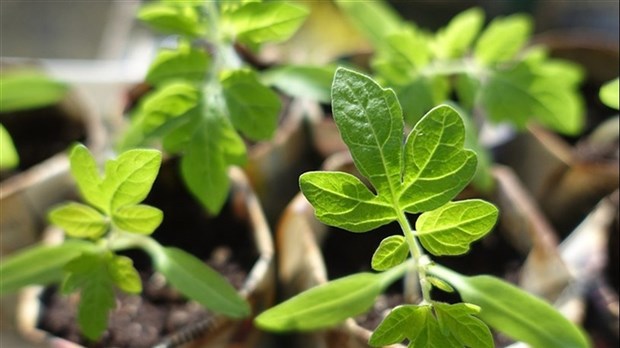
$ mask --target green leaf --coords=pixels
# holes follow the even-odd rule
[[[156,269],[164,275],[168,282],[185,296],[200,303],[200,304],[213,311],[234,318],[242,318],[250,315],[250,308],[248,304],[226,280],[224,277],[209,267],[204,263],[195,257],[180,249],[168,247],[169,248],[163,248],[154,255]]]
[[[19,164],[19,156],[16,149],[11,137],[5,127],[0,124],[0,169],[11,169],[17,167]]]
[[[39,108],[60,102],[67,94],[69,87],[64,83],[55,80],[39,72],[24,70],[19,70],[1,74],[0,83],[0,112],[11,112]]]
[[[262,82],[267,85],[278,88],[281,92],[290,96],[314,100],[323,103],[329,103],[331,99],[331,84],[335,71],[334,67],[330,66],[292,65],[286,65],[273,68],[262,72],[261,77]]]
[[[267,42],[280,42],[289,39],[301,25],[309,13],[305,8],[291,4],[271,2],[269,3],[260,3],[252,2],[244,5],[232,12],[226,14],[236,36],[236,40],[251,45],[259,44]]]
[[[441,328],[436,318],[433,314],[429,305],[420,307],[422,313],[426,318],[422,321],[420,319],[421,327],[419,328],[413,329],[409,336],[410,342],[407,348],[463,348],[463,345],[449,332],[444,332]]]
[[[343,140],[351,152],[356,166],[362,175],[369,179],[380,197],[396,197],[401,181],[403,122],[402,111],[395,94],[391,89],[383,89],[369,77],[340,67],[336,72],[333,83],[332,92],[332,105],[333,115]]]
[[[129,258],[125,256],[115,256],[108,262],[108,269],[111,277],[116,286],[125,292],[128,293],[138,294],[142,292],[142,285],[140,275],[133,265],[133,261]]]
[[[150,190],[159,170],[161,163],[162,156],[160,151],[145,149],[135,149],[124,152],[114,160],[110,160],[106,163],[105,170],[105,177],[101,185],[101,190],[109,204],[106,212],[110,215],[119,208],[128,205],[136,204],[145,199]]]
[[[255,318],[255,322],[260,328],[278,332],[295,330],[310,331],[333,326],[338,324],[348,318],[364,313],[372,306],[376,298],[382,291],[385,286],[379,274],[359,273],[322,284],[306,291],[265,311]]]
[[[403,21],[397,13],[385,2],[381,0],[355,2],[344,0],[336,0],[335,2],[339,8],[343,11],[360,32],[367,38],[368,38],[375,47],[383,40],[385,36],[397,30],[401,27]]]
[[[456,202],[450,202],[433,211],[423,213],[416,221],[417,235],[425,248],[434,255],[458,255],[469,251],[469,244],[481,238],[491,230],[495,224],[498,216],[498,211],[495,206],[482,200],[473,199]]]
[[[484,12],[479,8],[472,8],[462,12],[453,18],[446,27],[439,30],[436,35],[434,47],[437,57],[445,59],[454,58],[458,58],[465,54],[474,40],[477,36],[484,23]]]
[[[455,91],[458,97],[459,104],[464,108],[468,110],[472,110],[476,104],[481,83],[481,82],[477,77],[472,74],[463,73],[456,76]]]
[[[393,235],[382,240],[379,246],[373,255],[371,263],[373,269],[377,271],[383,271],[391,268],[404,262],[409,254],[409,247],[404,237],[402,236]]]
[[[454,292],[454,290],[449,284],[438,278],[430,276],[427,276],[426,279],[431,285],[443,291],[450,293]]]
[[[313,206],[318,219],[326,224],[346,229],[355,232],[365,232],[395,220],[396,216],[394,208],[376,196],[356,177],[348,173],[336,172],[306,172],[300,176],[300,188],[304,195]]]
[[[91,340],[95,340],[99,338],[108,326],[108,315],[110,310],[114,308],[116,304],[112,278],[108,270],[108,264],[112,257],[111,253],[83,253],[82,255],[72,260],[65,266],[65,270],[69,273],[63,284],[63,292],[68,293],[76,291],[80,291],[80,300],[77,319],[82,333]]]
[[[102,180],[99,173],[97,165],[93,156],[90,152],[84,145],[79,144],[74,146],[70,154],[70,167],[72,175],[84,200],[102,211],[106,211],[108,204],[107,198],[103,195],[100,187]]]
[[[484,65],[490,65],[507,61],[513,59],[516,54],[522,49],[527,42],[532,32],[532,21],[527,15],[515,14],[505,17],[496,17],[483,32],[478,40],[474,50],[474,56],[477,61]]]
[[[68,236],[76,238],[86,238],[97,239],[104,235],[108,229],[109,224],[104,215],[89,206],[78,203],[71,202],[62,205],[50,211],[48,215],[50,221],[54,224],[62,228]]]
[[[134,205],[122,207],[113,212],[112,216],[112,220],[115,225],[122,230],[135,233],[148,235],[154,232],[154,231],[161,223],[163,219],[163,212],[160,210],[154,207],[146,205]]]
[[[276,130],[279,113],[281,106],[278,95],[269,88],[261,84],[256,73],[248,69],[223,72],[220,77],[226,102],[232,123],[235,127],[252,140],[266,140],[271,138]]]
[[[476,168],[476,154],[472,151],[464,149],[465,133],[464,125],[460,115],[452,108],[446,105],[442,105],[431,110],[418,122],[408,137],[405,146],[404,166],[405,166],[403,182],[405,188],[400,196],[399,203],[402,208],[408,212],[415,213],[435,209],[445,204],[462,191],[474,175]]]
[[[397,87],[396,92],[403,108],[405,123],[413,126],[428,112],[437,105],[448,100],[450,91],[450,85],[447,79],[442,76],[417,76],[411,79],[409,83],[403,86]]]
[[[433,304],[440,326],[446,330],[460,342],[462,346],[469,347],[490,348],[494,348],[493,338],[487,325],[475,316],[480,312],[480,308],[476,306],[466,303],[449,304],[436,302]]]
[[[200,82],[205,79],[209,62],[209,58],[206,53],[202,50],[191,47],[187,48],[182,47],[176,50],[161,50],[150,66],[146,77],[146,81],[154,85],[159,85],[165,82],[176,79],[194,82]]]
[[[413,27],[406,27],[385,37],[378,46],[376,56],[372,62],[373,70],[381,77],[387,81],[397,85],[409,84],[411,80],[418,77],[416,72],[428,65],[430,61],[432,52],[431,52],[429,39]]]
[[[183,6],[159,3],[150,3],[142,6],[139,11],[137,16],[139,19],[155,29],[164,33],[179,34],[194,37],[202,36],[206,33],[205,26],[201,21],[199,14],[196,8],[192,6]]]
[[[374,347],[381,347],[402,342],[405,338],[416,337],[424,326],[427,318],[427,314],[429,310],[429,306],[402,305],[394,308],[390,312],[382,321],[369,338],[369,344]]]
[[[611,108],[618,110],[619,108],[620,99],[619,95],[620,83],[618,78],[608,82],[601,87],[599,94],[601,101],[606,105]]]
[[[203,205],[211,213],[217,215],[226,201],[230,186],[227,174],[227,168],[229,164],[239,165],[245,162],[246,157],[245,148],[243,141],[234,130],[229,120],[220,113],[217,109],[207,106],[202,122],[196,125],[194,132],[186,148],[185,154],[181,161],[181,169],[184,180],[191,192]]]
[[[15,292],[24,286],[33,285],[47,285],[56,282],[60,282],[64,276],[63,268],[69,261],[78,256],[83,252],[89,251],[93,251],[96,247],[93,243],[79,240],[68,240],[59,245],[54,246],[44,245],[34,245],[2,258],[0,265],[0,273],[2,277],[0,284],[0,293],[5,294]]]
[[[522,341],[536,348],[553,347],[590,347],[589,342],[583,332],[549,304],[515,286],[490,276],[478,276],[470,277],[464,276],[438,265],[433,265],[427,270],[432,274],[449,282],[459,293],[463,301],[479,306],[481,310],[478,317],[495,329],[518,341]]]
[[[200,97],[200,93],[197,88],[188,83],[182,82],[175,82],[162,86],[144,98],[134,118],[134,123],[131,127],[138,127],[144,136],[148,136],[173,119],[177,119],[191,111],[199,105]]]

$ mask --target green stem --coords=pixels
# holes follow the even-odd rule
[[[152,238],[148,236],[131,233],[117,231],[110,239],[108,243],[108,248],[115,251],[128,249],[137,248],[147,251],[151,255],[157,255],[163,247]]]
[[[448,61],[437,61],[430,64],[419,71],[421,75],[429,77],[441,75],[448,75],[467,74],[475,76],[479,79],[483,79],[487,75],[487,70],[483,67],[477,64],[472,59],[463,58],[463,59]]]
[[[398,211],[398,220],[409,247],[410,252],[416,265],[422,292],[423,302],[431,303],[430,290],[426,280],[426,267],[429,262],[428,258],[419,244],[404,212]]]

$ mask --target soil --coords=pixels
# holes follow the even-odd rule
[[[61,296],[55,287],[47,288],[42,297],[44,309],[39,322],[39,327],[57,336],[62,337],[88,347],[151,347],[159,342],[186,338],[171,336],[179,329],[208,322],[213,315],[196,303],[185,299],[173,289],[167,286],[162,276],[153,272],[149,258],[142,252],[133,250],[123,253],[133,259],[135,265],[141,272],[144,289],[142,295],[127,295],[119,292],[117,297],[118,307],[110,315],[109,328],[98,342],[90,342],[79,334],[79,329],[75,320],[78,300],[78,295]],[[241,288],[248,273],[257,258],[257,253],[248,237],[250,233],[243,219],[236,216],[235,203],[230,199],[218,217],[210,217],[204,210],[186,191],[180,183],[177,165],[178,161],[173,159],[164,164],[150,194],[144,202],[164,210],[164,222],[153,235],[161,244],[168,246],[176,246],[199,257],[227,278],[234,287]],[[193,334],[203,334],[203,330]]]
[[[20,163],[17,169],[0,172],[0,180],[4,180],[14,174],[25,170],[66,149],[74,142],[84,142],[86,135],[86,127],[83,121],[75,117],[68,116],[60,104],[47,107],[18,112],[0,113],[0,121],[12,137],[20,158]]]

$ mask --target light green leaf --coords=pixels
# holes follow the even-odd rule
[[[420,319],[420,323],[424,323],[421,328],[417,328],[410,333],[410,342],[407,348],[463,348],[463,345],[449,332],[443,332],[435,316],[434,316],[430,306],[423,306],[419,308],[426,317],[423,321]]]
[[[476,171],[476,154],[472,151],[464,149],[465,133],[464,125],[460,115],[452,108],[446,105],[442,105],[431,110],[418,122],[408,137],[405,146],[405,168],[403,182],[405,188],[400,196],[399,203],[404,210],[411,213],[417,213],[438,208],[454,198],[470,181]]]
[[[124,231],[147,235],[153,233],[156,228],[160,225],[163,219],[163,212],[160,210],[154,207],[146,205],[132,205],[122,207],[113,212],[112,217],[113,223],[119,228]]]
[[[100,186],[102,181],[97,165],[93,156],[90,152],[84,145],[79,144],[74,146],[70,154],[70,167],[72,175],[77,185],[84,200],[102,211],[106,211],[109,203],[104,194],[102,194]]]
[[[111,253],[83,253],[82,255],[72,260],[65,266],[65,270],[69,273],[63,284],[63,292],[68,293],[76,291],[80,291],[80,300],[77,319],[82,333],[91,340],[97,340],[108,327],[108,312],[116,306],[113,281],[108,270],[108,263],[112,257]]]
[[[267,42],[279,42],[284,41],[291,37],[301,25],[309,13],[305,8],[293,4],[272,2],[268,3],[260,3],[252,2],[244,5],[232,12],[226,13],[237,39],[241,42],[251,45],[259,44]]]
[[[16,149],[11,137],[5,127],[0,124],[0,169],[11,169],[17,167],[19,164],[19,156]]]
[[[116,286],[125,292],[128,293],[138,294],[142,292],[142,284],[140,276],[138,272],[134,267],[131,259],[125,256],[119,256],[115,255],[108,263],[108,270],[112,279]]]
[[[383,89],[369,77],[340,67],[336,72],[333,83],[332,92],[332,107],[334,118],[343,140],[351,152],[356,166],[362,175],[369,179],[380,197],[390,198],[397,196],[401,180],[403,124],[402,111],[395,94],[391,89]]]
[[[381,347],[402,342],[406,338],[417,337],[425,324],[430,306],[401,305],[394,308],[390,312],[382,321],[372,334],[369,340],[369,344],[374,347]]]
[[[304,195],[313,206],[318,219],[326,224],[346,229],[353,232],[366,232],[396,219],[396,214],[393,207],[378,198],[356,177],[348,173],[336,172],[306,172],[299,177],[300,187]]]
[[[281,92],[290,96],[314,100],[324,103],[329,103],[331,98],[331,84],[336,69],[332,66],[289,65],[272,68],[262,72],[261,79],[264,84],[278,88]]]
[[[6,73],[3,72],[0,76],[0,107],[0,112],[13,112],[23,110],[33,109],[55,104],[61,101],[67,94],[69,87],[64,83],[55,80],[39,72],[26,70],[19,70]]]
[[[483,32],[478,40],[474,50],[474,56],[477,61],[484,65],[490,65],[507,61],[513,59],[516,54],[522,49],[529,39],[532,31],[532,21],[527,15],[515,14],[505,17],[496,17]]]
[[[139,11],[137,16],[139,19],[155,29],[164,33],[187,35],[187,36],[194,37],[202,36],[206,33],[205,26],[202,22],[196,8],[189,5],[183,6],[159,3],[150,3],[142,6]]]
[[[176,153],[183,152],[191,140],[194,132],[202,121],[202,108],[200,107],[194,112],[190,112],[184,117],[180,118],[178,122],[173,129],[170,130],[163,136],[162,145],[165,151],[171,153]]]
[[[28,247],[17,252],[3,257],[0,266],[0,273],[2,277],[0,284],[0,292],[2,295],[14,292],[25,286],[32,285],[47,285],[56,282],[60,282],[64,276],[63,268],[69,261],[78,256],[83,252],[92,252],[97,247],[93,243],[80,240],[67,240],[62,244],[54,246],[44,245],[36,245]]]
[[[189,298],[198,302],[210,310],[234,318],[244,318],[250,314],[250,308],[248,304],[226,280],[224,277],[209,267],[202,261],[182,250],[169,247],[160,249],[154,256],[156,269],[163,274],[168,282],[183,294]]]
[[[89,206],[78,203],[71,202],[62,205],[50,211],[48,215],[50,221],[54,224],[62,228],[68,236],[76,238],[86,238],[97,239],[105,234],[109,227],[109,223],[104,215]]]
[[[479,8],[472,8],[462,12],[456,16],[449,22],[447,26],[441,29],[437,32],[434,44],[434,50],[438,58],[446,59],[453,58],[458,58],[465,54],[474,40],[477,36],[484,23],[484,12]]]
[[[476,104],[481,83],[481,82],[477,77],[472,74],[463,73],[456,76],[455,91],[458,97],[459,104],[464,108],[468,110],[472,110]]]
[[[428,38],[413,27],[406,27],[385,37],[378,46],[376,56],[372,62],[372,66],[376,74],[392,84],[401,85],[410,83],[412,79],[417,77],[416,72],[428,65],[431,58],[430,42]]]
[[[281,104],[278,95],[269,88],[261,84],[256,73],[248,69],[225,71],[220,77],[226,102],[232,123],[235,127],[252,140],[266,140],[272,137],[277,127],[277,123]]]
[[[361,33],[370,40],[375,47],[389,34],[397,30],[401,27],[403,21],[397,13],[384,0],[368,1],[359,1],[336,0],[335,3],[346,15]]]
[[[487,348],[494,348],[493,338],[487,325],[475,316],[480,312],[480,308],[476,306],[466,303],[447,304],[445,303],[435,302],[433,305],[441,328],[450,332],[450,334],[460,342],[462,346],[468,347]]]
[[[186,114],[199,105],[200,97],[200,93],[197,88],[188,83],[182,82],[173,82],[159,88],[145,97],[138,110],[133,122],[132,127],[138,127],[144,136],[149,136],[167,123]]]
[[[146,81],[154,85],[158,85],[168,81],[177,79],[195,82],[202,82],[206,77],[207,70],[209,63],[209,58],[203,50],[189,47],[181,47],[176,50],[161,50],[150,66],[146,77]]]
[[[114,160],[110,160],[106,163],[105,170],[105,177],[101,185],[101,190],[107,199],[109,205],[106,211],[110,216],[119,208],[128,205],[136,204],[145,199],[150,190],[159,170],[162,158],[161,152],[156,150],[142,149],[135,149],[124,152]]]
[[[477,199],[468,200],[448,203],[435,210],[423,213],[416,221],[417,235],[425,248],[434,255],[458,255],[469,251],[469,244],[481,238],[491,230],[495,224],[498,216],[498,210],[493,204]]]
[[[325,283],[310,289],[261,313],[254,321],[260,328],[278,332],[295,330],[310,331],[333,326],[338,324],[348,318],[364,313],[372,306],[377,296],[382,292],[384,285],[380,275],[368,273],[359,273]]]
[[[464,276],[438,265],[433,265],[427,270],[432,274],[449,282],[459,293],[463,301],[479,306],[482,310],[477,316],[493,328],[514,339],[528,344],[535,348],[556,347],[590,347],[588,340],[583,332],[549,304],[517,287],[501,280],[490,276],[478,276],[470,277]]]
[[[620,98],[619,95],[620,83],[618,78],[608,82],[601,87],[599,94],[601,101],[606,105],[617,110],[619,109]]]
[[[377,271],[383,271],[391,268],[404,262],[409,254],[409,247],[404,237],[402,236],[393,235],[382,240],[379,246],[373,255],[371,263],[373,269]]]
[[[449,284],[438,278],[430,276],[426,276],[426,280],[433,286],[443,291],[450,293],[454,292],[454,290]]]

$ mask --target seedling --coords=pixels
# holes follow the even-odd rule
[[[85,203],[71,202],[60,205],[49,212],[50,221],[64,230],[67,238],[61,245],[36,245],[7,258],[0,265],[1,282],[0,291],[3,295],[31,284],[45,285],[62,281],[62,293],[80,292],[80,300],[77,319],[84,335],[94,341],[106,330],[109,311],[115,308],[115,288],[127,293],[136,294],[142,291],[141,279],[130,258],[116,253],[122,250],[136,248],[143,250],[152,258],[155,270],[163,274],[169,283],[184,295],[213,311],[234,318],[246,317],[250,312],[248,304],[224,278],[194,256],[174,247],[164,247],[150,236],[163,220],[163,211],[151,206],[140,204],[147,196],[157,175],[161,162],[161,153],[156,150],[134,149],[123,153],[115,159],[106,162],[104,175],[100,175],[94,159],[86,147],[77,144],[72,150],[70,156],[71,171]]]
[[[401,19],[380,1],[365,5],[378,7],[383,14],[379,27],[372,11],[359,11],[347,1],[338,1],[339,5],[350,15],[371,40],[376,48],[371,64],[374,76],[380,83],[393,88],[402,104],[406,125],[413,126],[427,112],[436,105],[454,99],[464,115],[474,115],[466,118],[467,142],[478,154],[481,170],[474,180],[478,188],[491,189],[492,183],[487,168],[490,163],[484,147],[478,144],[480,128],[484,122],[507,123],[518,129],[523,129],[528,123],[537,123],[563,134],[574,135],[580,132],[584,123],[583,101],[578,88],[583,74],[579,67],[567,61],[550,58],[544,46],[527,46],[531,39],[533,23],[530,17],[523,14],[515,14],[504,17],[496,17],[485,27],[485,13],[479,8],[469,9],[456,16],[444,27],[433,33]]]
[[[496,223],[499,211],[491,203],[477,199],[451,201],[471,181],[476,169],[476,153],[464,148],[465,130],[462,118],[454,109],[446,105],[435,107],[420,119],[403,142],[404,124],[401,107],[393,90],[383,88],[367,76],[340,67],[336,73],[332,87],[332,107],[335,121],[359,171],[371,184],[369,188],[356,176],[340,172],[307,172],[300,177],[300,187],[321,222],[357,233],[364,233],[396,220],[402,229],[402,235],[389,236],[381,242],[371,260],[371,267],[380,273],[361,273],[334,280],[306,291],[264,312],[255,319],[261,328],[274,331],[313,330],[333,326],[368,310],[381,292],[408,272],[419,280],[423,300],[417,304],[404,304],[393,309],[376,329],[369,340],[370,345],[378,347],[408,340],[408,347],[493,347],[493,338],[489,326],[513,338],[538,347],[585,347],[589,345],[581,331],[545,302],[497,278],[489,276],[464,276],[433,262],[429,256],[460,255],[468,252],[470,244],[486,235]],[[463,302],[450,304],[437,301],[431,296],[431,288],[451,292],[457,290]],[[407,214],[420,214],[413,229]]]
[[[164,1],[144,5],[138,15],[141,20],[160,31],[177,37],[177,47],[161,50],[149,68],[146,80],[155,90],[144,97],[133,117],[132,124],[123,141],[122,148],[129,148],[155,139],[160,140],[167,152],[181,155],[181,174],[189,190],[210,213],[218,214],[227,198],[230,186],[226,167],[233,165],[243,165],[246,161],[246,144],[243,137],[251,141],[262,141],[270,139],[276,130],[281,104],[278,94],[265,84],[257,71],[245,64],[242,57],[235,48],[236,43],[253,50],[267,42],[280,42],[289,38],[301,24],[308,13],[304,8],[283,2],[237,1],[203,1],[185,2]],[[270,84],[282,87],[289,75],[301,74],[304,78],[313,75],[302,68],[291,71],[284,70],[269,74],[266,79]]]

